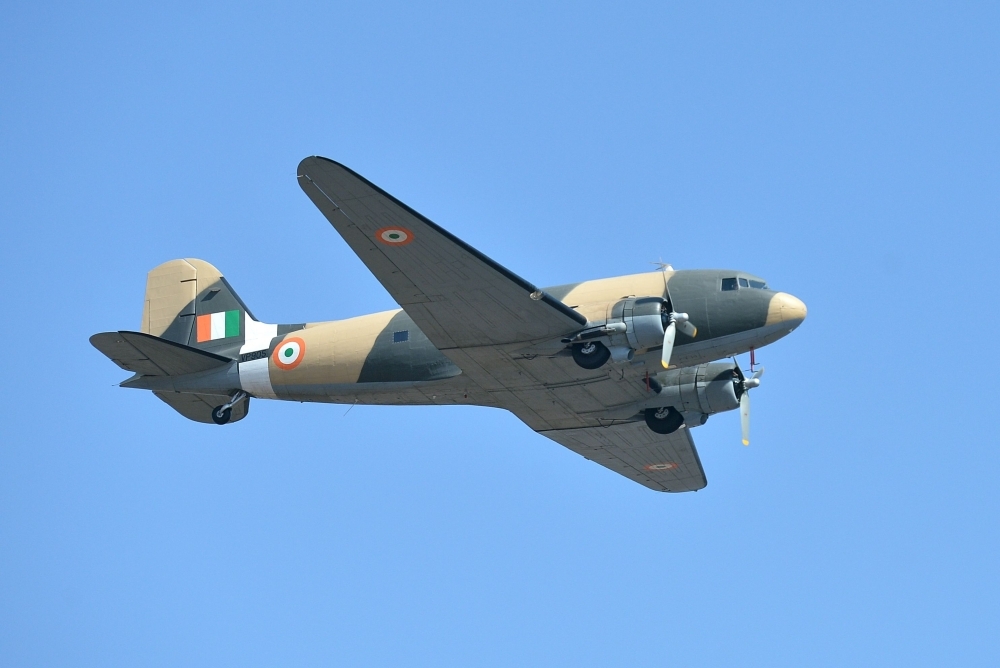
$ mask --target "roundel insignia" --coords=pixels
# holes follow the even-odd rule
[[[645,466],[644,468],[649,471],[663,471],[672,470],[678,468],[678,464],[674,462],[665,462],[667,463],[650,464]]]
[[[290,370],[299,365],[304,357],[305,349],[305,343],[300,337],[289,337],[276,347],[272,355],[272,359],[279,368],[286,370]]]
[[[380,242],[387,245],[405,245],[411,243],[414,237],[413,233],[408,229],[398,226],[392,226],[379,229],[375,232],[375,238]]]

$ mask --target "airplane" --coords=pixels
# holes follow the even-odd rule
[[[762,368],[748,377],[732,357],[759,349],[793,332],[806,318],[806,305],[791,294],[772,290],[763,278],[735,270],[674,270],[666,264],[657,271],[540,288],[491,259],[342,164],[313,155],[298,166],[298,185],[402,308],[338,321],[274,325],[257,320],[216,267],[199,259],[178,259],[159,265],[148,273],[140,330],[99,333],[89,339],[98,350],[132,375],[119,386],[149,390],[188,420],[224,426],[246,418],[251,398],[355,405],[467,405],[505,408],[536,432],[605,467],[651,489],[666,492],[697,491],[708,483],[690,432],[716,413],[740,409],[743,445],[749,444],[749,391],[759,386]]]

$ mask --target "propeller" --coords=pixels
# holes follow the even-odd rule
[[[692,338],[697,335],[697,329],[689,320],[688,313],[666,312],[660,317],[665,317],[666,321],[664,329],[663,345],[661,355],[661,363],[664,368],[669,368],[670,360],[677,330]]]
[[[742,442],[744,446],[749,446],[750,412],[750,407],[749,390],[760,386],[760,378],[764,372],[763,367],[756,371],[750,378],[746,378],[737,362],[735,368],[738,378],[736,381],[737,391],[739,395],[739,402],[742,436]]]

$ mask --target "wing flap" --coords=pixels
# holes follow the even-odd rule
[[[581,455],[655,491],[674,492],[698,491],[708,484],[689,430],[684,426],[668,436],[652,432],[643,422],[633,422],[614,426],[542,431],[540,433]]]
[[[495,345],[562,337],[586,324],[585,317],[486,256],[344,166],[324,158],[310,156],[299,165],[299,185],[370,270],[435,345],[441,349]]]

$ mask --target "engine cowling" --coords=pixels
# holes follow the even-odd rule
[[[632,360],[635,352],[664,345],[664,333],[671,320],[670,303],[660,297],[629,297],[612,304],[606,321],[582,331],[562,341],[572,345],[574,359],[582,368],[595,369],[603,365],[609,358],[619,363],[624,363]]]
[[[669,321],[669,307],[664,299],[657,297],[641,297],[620,300],[612,306],[608,326],[614,329],[616,324],[624,324],[624,333],[619,326],[617,332],[610,337],[612,346],[625,346],[635,351],[662,345],[665,327]]]
[[[654,403],[658,406],[671,406],[687,416],[705,416],[695,424],[703,424],[709,415],[716,413],[735,409],[739,407],[739,377],[734,363],[709,363],[696,366],[669,370],[661,372],[652,377],[661,388]]]

